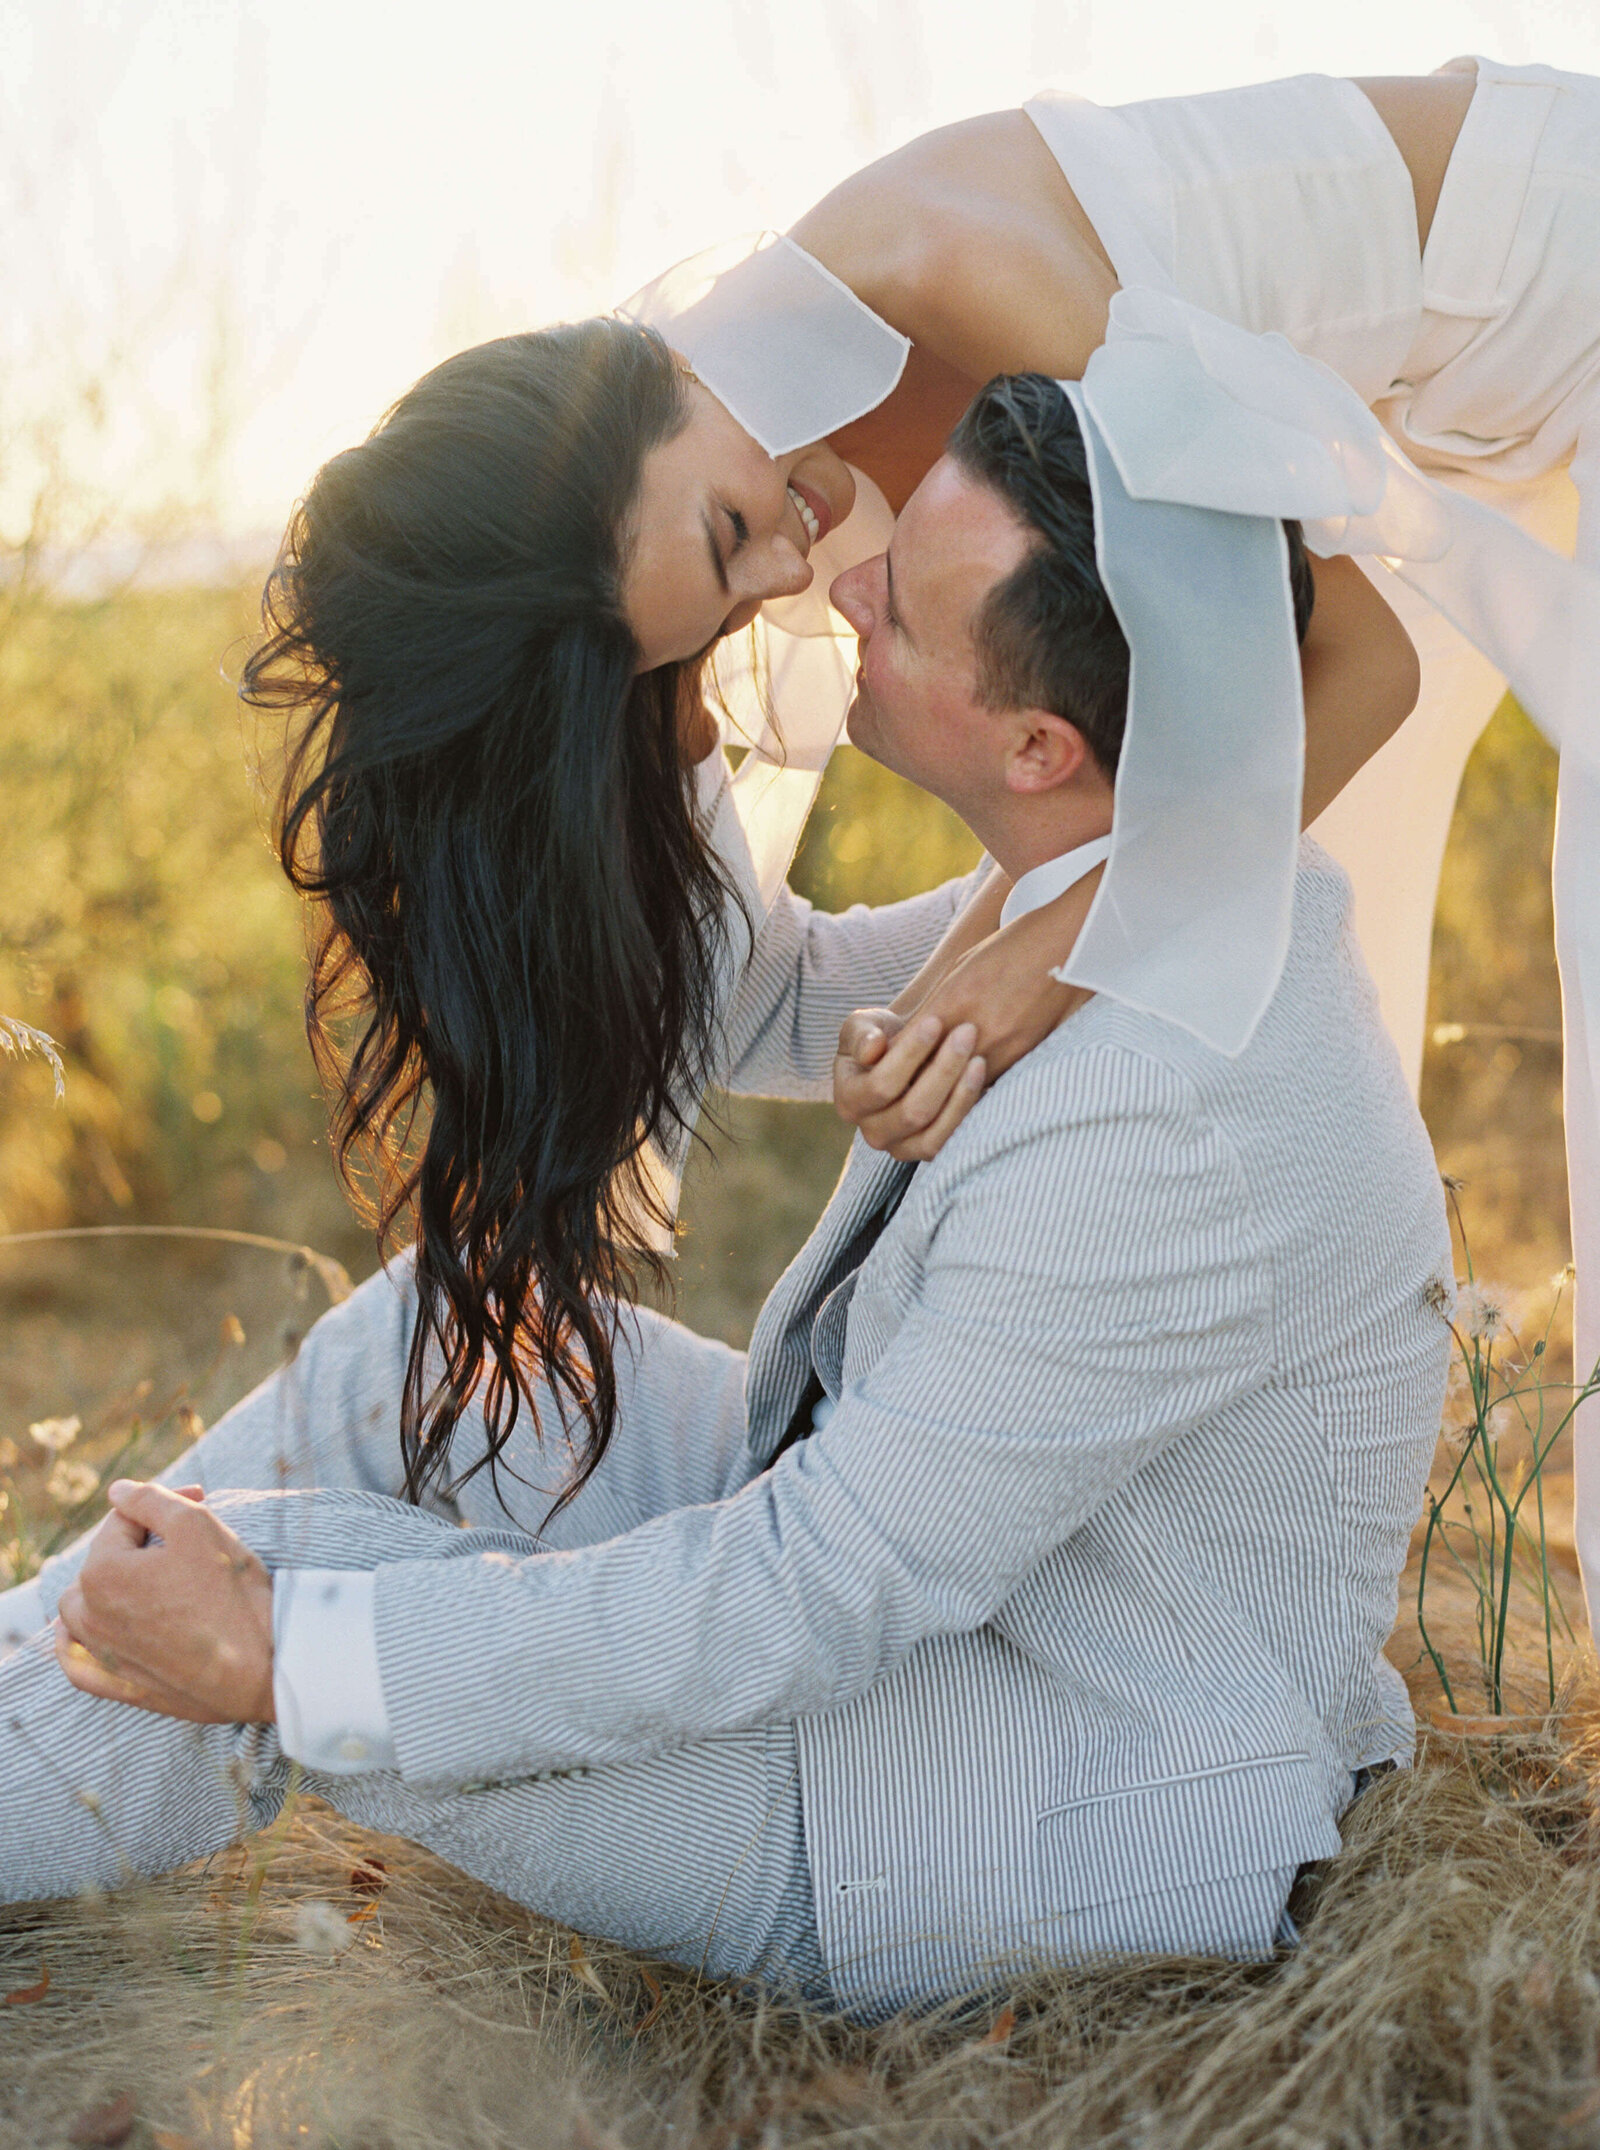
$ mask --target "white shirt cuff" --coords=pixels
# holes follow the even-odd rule
[[[397,1766],[397,1758],[384,1700],[376,1646],[373,1571],[281,1570],[273,1576],[274,1698],[280,1746],[289,1757],[326,1774],[350,1775]]]
[[[11,1654],[48,1624],[41,1584],[34,1580],[0,1593],[0,1660]]]

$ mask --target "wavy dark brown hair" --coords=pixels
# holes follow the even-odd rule
[[[645,456],[686,421],[684,385],[658,336],[604,319],[495,341],[452,357],[407,392],[365,442],[328,462],[295,513],[264,598],[264,637],[243,671],[243,699],[288,720],[276,837],[286,874],[314,904],[307,1029],[329,1082],[334,1150],[350,1190],[369,1202],[384,1249],[414,1229],[419,1310],[406,1379],[400,1440],[411,1498],[491,1472],[543,1376],[576,1458],[568,1499],[605,1454],[616,1416],[614,1349],[620,1310],[658,1259],[641,1242],[642,1223],[665,1224],[646,1149],[682,1142],[707,1072],[730,890],[700,835],[680,735],[701,694],[699,661],[642,672],[621,599],[630,523]],[[452,1477],[451,1436],[475,1395],[486,1423],[487,1451]]]

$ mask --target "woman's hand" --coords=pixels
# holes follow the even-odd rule
[[[268,1572],[237,1536],[205,1507],[199,1486],[175,1492],[159,1485],[122,1480],[108,1489],[113,1512],[100,1527],[79,1577],[62,1595],[56,1629],[56,1655],[69,1681],[82,1691],[195,1723],[274,1722],[272,1586]]]
[[[843,1025],[833,1073],[836,1110],[873,1146],[903,1161],[924,1161],[937,1153],[980,1095],[987,1080],[1009,1068],[1090,997],[1084,989],[1063,985],[1049,974],[1070,956],[1104,870],[1099,867],[1055,900],[964,948],[959,939],[979,904],[999,909],[990,883],[893,1009],[856,1011]],[[940,962],[956,943],[955,960]]]
[[[942,1019],[929,1015],[908,1023],[892,1009],[856,1010],[842,1026],[834,1068],[834,1097],[839,1116],[856,1125],[868,1144],[903,1161],[922,1161],[934,1156],[981,1094],[986,1082],[985,1061],[973,1053],[978,1031],[971,1022],[958,1024],[947,1036]]]

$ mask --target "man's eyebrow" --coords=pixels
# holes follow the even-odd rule
[[[711,562],[720,590],[725,596],[731,594],[725,567],[715,533],[709,511],[702,507],[702,525]]]

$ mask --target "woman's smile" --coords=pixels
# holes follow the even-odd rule
[[[645,457],[624,578],[626,614],[640,648],[640,670],[691,658],[723,636],[746,627],[768,601],[802,594],[814,580],[810,553],[849,514],[855,499],[854,479],[844,462],[824,441],[772,458],[700,382],[690,386],[687,422]]]

